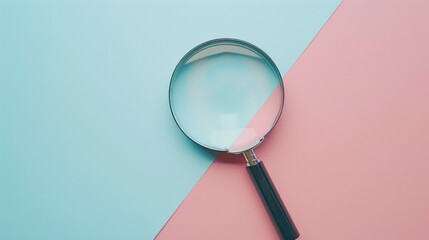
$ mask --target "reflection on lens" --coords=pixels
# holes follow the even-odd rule
[[[215,150],[233,152],[240,152],[251,148],[258,144],[273,126],[281,110],[283,102],[283,88],[278,70],[269,62],[255,52],[236,45],[217,45],[202,50],[180,63],[173,75],[170,87],[170,102],[173,114],[178,124],[184,133],[193,140],[201,145]]]

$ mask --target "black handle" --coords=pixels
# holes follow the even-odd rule
[[[294,240],[299,237],[299,233],[291,218],[284,205],[277,191],[262,162],[259,162],[252,166],[248,166],[247,169],[266,206],[273,220],[282,239],[289,240]]]

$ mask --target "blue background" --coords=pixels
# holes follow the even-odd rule
[[[0,0],[0,239],[150,239],[154,237],[211,164],[216,154],[202,149],[189,141],[175,125],[168,108],[168,87],[170,75],[180,58],[195,45],[213,38],[232,37],[251,42],[268,52],[284,75],[289,69],[338,5],[340,0],[272,1],[218,1],[214,2],[192,1],[66,1],[14,1]]]

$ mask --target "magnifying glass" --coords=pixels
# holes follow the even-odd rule
[[[267,54],[257,47],[244,41],[236,39],[215,39],[201,44],[189,51],[179,62],[172,75],[169,90],[169,98],[170,108],[175,121],[184,134],[196,143],[206,148],[221,152],[236,153],[243,153],[247,163],[247,169],[278,230],[279,235],[285,240],[294,240],[300,236],[262,162],[258,160],[252,149],[259,145],[276,123],[281,114],[284,100],[284,91],[282,78],[279,71],[274,63]]]

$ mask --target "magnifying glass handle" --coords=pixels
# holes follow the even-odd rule
[[[252,150],[244,152],[247,162],[247,169],[261,197],[277,228],[277,230],[282,239],[289,240],[294,240],[299,237],[299,233],[280,197],[270,177],[265,168],[263,163],[257,159]]]

